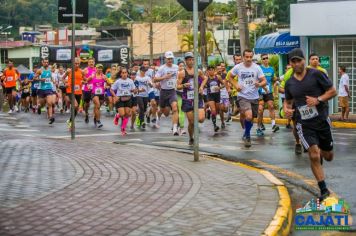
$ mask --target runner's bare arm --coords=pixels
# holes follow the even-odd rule
[[[257,87],[263,87],[267,84],[267,80],[266,80],[265,76],[263,76],[259,78],[260,82],[256,82],[255,85]]]
[[[177,89],[180,90],[184,88],[184,85],[182,84],[185,74],[185,72],[184,71],[180,71],[178,74],[177,85]]]
[[[289,100],[285,99],[283,106],[284,111],[287,118],[291,119],[293,116],[293,112],[294,114],[295,109],[292,109],[293,100]]]
[[[337,92],[335,87],[333,86],[323,94],[322,95],[318,97],[314,97],[306,96],[306,102],[309,107],[318,105],[321,102],[326,102],[337,95]]]

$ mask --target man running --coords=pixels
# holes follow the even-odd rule
[[[305,68],[305,58],[301,49],[294,49],[289,54],[289,60],[294,72],[291,78],[287,82],[285,88],[285,99],[284,108],[287,117],[292,117],[294,112],[296,112],[297,128],[300,138],[305,149],[308,150],[312,171],[318,183],[320,190],[320,199],[321,201],[330,195],[330,193],[326,186],[324,172],[322,166],[322,160],[332,161],[333,157],[333,140],[331,131],[330,120],[328,116],[328,109],[327,102],[337,94],[332,82],[326,74],[312,68]],[[295,108],[292,107],[295,103]]]
[[[186,114],[188,121],[189,145],[193,145],[194,143],[194,95],[194,62],[195,64],[194,56],[192,52],[187,52],[185,55],[185,60],[186,68],[182,71],[179,72],[178,76],[177,85],[177,89],[183,89],[182,98],[182,109]],[[198,119],[200,123],[204,123],[205,115],[204,104],[202,94],[203,96],[203,89],[207,81],[207,79],[203,74],[200,69],[198,73],[199,95],[199,110]]]
[[[231,82],[238,92],[238,96],[237,101],[242,114],[244,114],[244,118],[245,131],[243,136],[244,144],[247,148],[251,147],[251,139],[250,132],[253,126],[253,118],[257,117],[258,107],[258,100],[259,96],[258,91],[259,87],[262,87],[266,85],[266,79],[263,73],[261,68],[256,64],[252,62],[253,58],[253,51],[249,49],[245,49],[243,53],[243,63],[238,64],[232,69],[231,74],[233,76],[238,76],[238,82],[231,80]]]
[[[7,67],[4,69],[3,74],[3,79],[2,77],[3,84],[5,88],[5,92],[9,106],[9,114],[13,113],[18,111],[18,107],[16,105],[16,100],[17,92],[16,88],[18,80],[19,77],[20,79],[20,74],[16,68],[15,68],[12,60],[8,58],[7,63]]]
[[[174,55],[172,51],[167,51],[165,54],[166,63],[160,67],[156,74],[156,77],[154,78],[154,82],[160,82],[161,91],[160,92],[160,106],[161,110],[166,117],[169,116],[170,110],[172,108],[172,112],[173,136],[179,136],[177,125],[178,127],[178,116],[177,97],[175,87],[176,89],[176,85],[178,70],[178,66],[173,63]]]
[[[51,69],[49,66],[49,62],[47,58],[43,58],[45,59],[42,59],[42,68],[38,69],[34,78],[35,81],[39,81],[40,83],[38,94],[39,101],[38,114],[41,114],[41,109],[46,103],[47,107],[47,111],[49,120],[49,124],[53,124],[55,120],[54,115],[54,111],[53,107],[55,103],[55,99],[56,97],[53,90],[54,86],[52,79]]]
[[[260,88],[259,91],[260,96],[258,114],[258,126],[256,132],[258,137],[259,136],[263,136],[264,134],[262,127],[262,123],[265,103],[267,103],[268,108],[271,120],[272,130],[275,134],[279,129],[280,128],[276,125],[275,118],[274,100],[273,93],[273,86],[277,79],[275,76],[274,68],[269,65],[269,59],[267,54],[263,54],[261,55],[262,63],[261,68],[266,78],[267,82],[267,86],[264,88]]]

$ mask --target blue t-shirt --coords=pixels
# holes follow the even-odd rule
[[[269,90],[269,93],[272,93],[273,91],[273,81],[275,73],[273,67],[269,66],[270,67],[265,67],[262,65],[260,66],[266,78],[267,83],[266,87],[267,86]],[[261,94],[265,94],[265,90],[263,88],[259,88],[259,93]]]
[[[45,79],[45,81],[40,81],[40,89],[43,90],[52,90],[53,88],[52,78],[52,74],[50,69],[47,69],[47,70],[43,68],[41,68],[42,70],[41,77],[40,75],[41,79]]]

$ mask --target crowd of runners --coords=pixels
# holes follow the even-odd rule
[[[150,64],[149,60],[143,60],[140,65],[135,64],[130,69],[114,65],[105,70],[103,64],[96,64],[94,59],[90,58],[84,68],[79,57],[75,59],[75,77],[74,92],[71,88],[72,71],[60,65],[50,65],[48,59],[43,59],[41,67],[35,69],[30,75],[22,76],[14,66],[11,60],[7,60],[7,66],[1,74],[1,81],[9,107],[9,113],[24,111],[40,114],[46,110],[49,124],[55,123],[55,113],[69,113],[72,93],[74,93],[75,100],[74,104],[75,114],[83,113],[85,123],[89,123],[91,118],[96,128],[100,129],[104,125],[101,120],[102,107],[105,103],[107,115],[113,116],[113,124],[120,125],[121,135],[126,135],[128,130],[145,129],[149,122],[153,128],[159,128],[162,116],[171,117],[173,136],[186,135],[184,124],[188,124],[189,145],[193,145],[194,115],[194,97],[199,96],[199,123],[210,120],[213,133],[226,128],[226,122],[231,122],[231,116],[239,114],[241,127],[244,131],[243,138],[245,148],[251,147],[251,133],[254,118],[257,118],[256,136],[263,136],[266,129],[263,123],[264,108],[268,109],[271,120],[271,132],[277,132],[279,128],[276,123],[275,95],[278,91],[283,101],[283,108],[277,113],[289,119],[286,128],[292,129],[296,140],[295,153],[300,155],[304,151],[309,153],[312,171],[318,181],[322,199],[330,194],[326,187],[322,165],[323,159],[331,161],[333,157],[333,146],[327,101],[336,95],[336,91],[327,75],[326,71],[319,66],[319,57],[313,53],[309,58],[310,66],[305,66],[305,56],[299,48],[289,52],[289,64],[284,75],[277,77],[273,68],[269,63],[269,57],[265,54],[261,55],[261,64],[253,62],[253,51],[246,49],[242,55],[234,55],[235,66],[228,72],[224,62],[214,66],[208,66],[205,71],[199,70],[198,74],[199,94],[194,94],[194,55],[190,52],[185,53],[184,60],[174,64],[174,54],[169,51],[164,54],[165,63],[158,68]],[[73,122],[69,118],[67,124],[70,129]]]

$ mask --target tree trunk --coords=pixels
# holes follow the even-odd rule
[[[202,66],[205,67],[206,67],[207,63],[207,50],[206,33],[206,15],[204,11],[200,13],[200,34],[201,42],[200,53],[202,60]]]
[[[239,21],[238,20],[239,28],[239,32],[241,48],[241,54],[245,49],[249,49],[250,45],[249,44],[249,32],[247,18],[247,11],[246,4],[245,0],[236,0],[237,4],[237,9]]]

